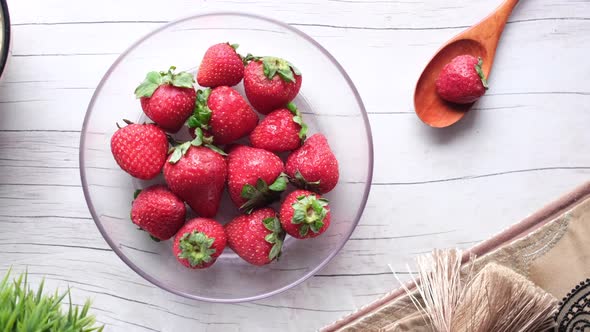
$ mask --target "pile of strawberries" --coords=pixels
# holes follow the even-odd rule
[[[115,160],[121,168],[135,178],[149,180],[163,173],[166,185],[155,185],[136,192],[131,209],[131,221],[157,241],[173,238],[173,253],[180,263],[190,268],[210,267],[228,246],[245,261],[255,265],[265,265],[279,257],[286,234],[298,239],[312,238],[322,234],[330,225],[330,204],[322,195],[334,189],[339,179],[338,163],[324,136],[319,133],[307,138],[308,128],[293,101],[301,88],[302,76],[298,69],[286,60],[274,57],[241,56],[236,51],[237,45],[222,43],[211,46],[206,52],[196,75],[196,80],[203,89],[195,90],[195,79],[189,72],[177,72],[173,66],[166,72],[150,72],[135,91],[144,112],[154,123],[136,124],[124,120],[127,125],[119,128],[111,138],[111,149]],[[223,226],[216,219],[224,187],[242,214]],[[285,197],[278,213],[268,206],[279,199],[290,184],[298,188]],[[179,142],[171,136],[184,127],[188,127],[193,140]],[[247,100],[234,88],[242,79]],[[185,202],[198,217],[188,220]],[[233,143],[248,136],[251,146]],[[276,153],[290,152],[285,162]],[[265,116],[261,121],[254,109]]]

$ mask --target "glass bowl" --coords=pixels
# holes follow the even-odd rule
[[[99,84],[90,102],[83,126],[80,145],[80,170],[84,193],[89,209],[98,228],[115,253],[131,268],[150,282],[170,292],[193,299],[217,302],[236,302],[256,300],[284,291],[306,280],[329,262],[345,244],[359,221],[368,197],[373,171],[373,148],[369,122],[359,94],[345,71],[325,49],[310,37],[296,29],[278,21],[249,14],[233,13],[211,13],[183,18],[160,27],[134,44],[115,61]],[[170,241],[154,242],[130,221],[129,214],[134,190],[155,183],[163,183],[162,177],[149,181],[136,180],[118,168],[110,152],[110,138],[117,128],[116,122],[126,118],[137,123],[146,119],[132,91],[150,70],[165,70],[173,64],[179,69],[195,72],[206,49],[213,44],[226,41],[240,44],[239,52],[282,57],[296,65],[303,74],[302,88],[295,102],[302,111],[311,133],[322,132],[327,138],[340,164],[340,180],[338,186],[326,196],[331,201],[332,221],[326,233],[314,239],[298,240],[287,237],[280,260],[262,267],[249,265],[227,248],[211,268],[200,270],[188,269],[178,263],[172,253]],[[220,223],[226,223],[238,213],[225,193],[220,210],[216,218]],[[241,84],[236,88],[243,93]]]

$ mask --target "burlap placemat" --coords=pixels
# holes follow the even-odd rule
[[[494,237],[470,249],[463,258],[466,263],[469,254],[474,254],[478,257],[475,262],[476,266],[482,267],[488,262],[495,262],[505,266],[521,274],[541,288],[562,300],[556,317],[558,324],[557,331],[590,331],[590,182],[589,182]],[[358,331],[369,332],[373,331],[394,332],[410,331],[415,332],[430,331],[410,300],[402,289],[397,289],[378,300],[362,308],[358,311],[322,329],[322,331]]]

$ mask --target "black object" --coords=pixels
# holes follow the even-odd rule
[[[1,13],[3,20],[3,38],[1,47],[0,62],[0,74],[1,76],[5,68],[9,53],[11,33],[10,29],[11,31],[10,21],[8,8],[6,0],[0,0]]]

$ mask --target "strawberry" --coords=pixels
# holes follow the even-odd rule
[[[258,117],[241,95],[234,89],[226,86],[222,86],[214,89],[199,90],[197,93],[197,101],[193,115],[187,120],[189,128],[200,128],[209,132],[213,135],[216,144],[227,144],[246,136],[255,128],[258,122]]]
[[[255,57],[249,56],[244,60],[251,60],[245,68],[244,77],[244,86],[246,95],[252,106],[259,112],[263,114],[267,114],[274,110],[284,107],[297,96],[301,86],[302,78],[301,74],[298,69],[284,59],[273,57]]]
[[[239,44],[219,43],[208,48],[199,67],[197,75],[197,81],[200,86],[206,87],[233,86],[238,84],[242,79],[244,75],[244,66],[241,56],[235,52]]]
[[[271,152],[261,149],[238,145],[234,147],[229,153],[228,158],[228,188],[231,199],[241,210],[250,213],[253,209],[265,206],[279,199],[280,193],[286,189],[287,183],[287,179],[283,172],[284,166],[280,158]]]
[[[175,133],[180,130],[188,117],[192,114],[196,97],[196,93],[193,87],[194,80],[191,74],[184,72],[176,73],[172,72],[176,69],[173,65],[167,72],[149,72],[144,81],[136,88],[135,93],[136,97],[140,99],[141,105],[144,112],[147,116],[162,128],[168,132]]]
[[[223,226],[214,220],[205,218],[195,218],[190,220],[179,230],[174,239],[173,248],[174,255],[181,264],[189,268],[198,269],[206,268],[214,264],[216,260],[225,248],[227,241]]]
[[[168,158],[168,162],[164,166],[164,177],[171,191],[185,201],[191,207],[194,212],[203,217],[211,217],[215,216],[218,210],[227,174],[226,162],[222,155],[226,154],[217,148],[209,144],[210,138],[204,137],[199,129],[197,129],[197,137],[192,141],[186,142],[176,147]]]
[[[473,103],[483,95],[488,88],[488,84],[482,69],[483,60],[470,55],[462,55],[454,58],[451,62],[444,66],[436,81],[436,86],[437,92],[441,98],[447,101],[460,104],[466,104]]]
[[[160,172],[166,159],[168,147],[168,143],[166,135],[163,130],[152,124],[134,124],[126,120],[124,120],[128,125],[117,130],[111,139],[111,150],[115,160],[120,167],[132,176],[141,179],[147,180],[156,177]]]
[[[330,224],[330,209],[328,205],[329,201],[312,192],[304,190],[296,190],[287,196],[281,206],[279,218],[282,226],[286,233],[298,239],[311,238],[315,237],[326,231]]]
[[[274,111],[265,117],[250,135],[250,141],[253,147],[260,148],[274,152],[282,152],[294,150],[300,147],[306,136],[307,130],[307,126],[303,121],[300,113],[294,103],[291,102],[287,104],[287,108],[281,109]]]
[[[295,151],[287,158],[286,167],[286,173],[290,178],[291,182],[298,187],[323,194],[332,190],[337,184],[339,177],[338,161],[331,150],[326,138],[321,134],[315,134],[308,138],[302,147]]]
[[[270,208],[264,208],[253,212],[249,215],[242,215],[234,219],[224,226],[226,233],[228,245],[236,254],[249,263],[254,265],[261,266],[267,264],[276,259],[280,256],[285,234],[278,219],[274,210]]]
[[[134,200],[132,204],[131,215],[132,222],[158,240],[166,240],[172,237],[181,228],[184,223],[186,214],[186,207],[182,201],[163,185],[155,185],[145,189],[136,191]]]

